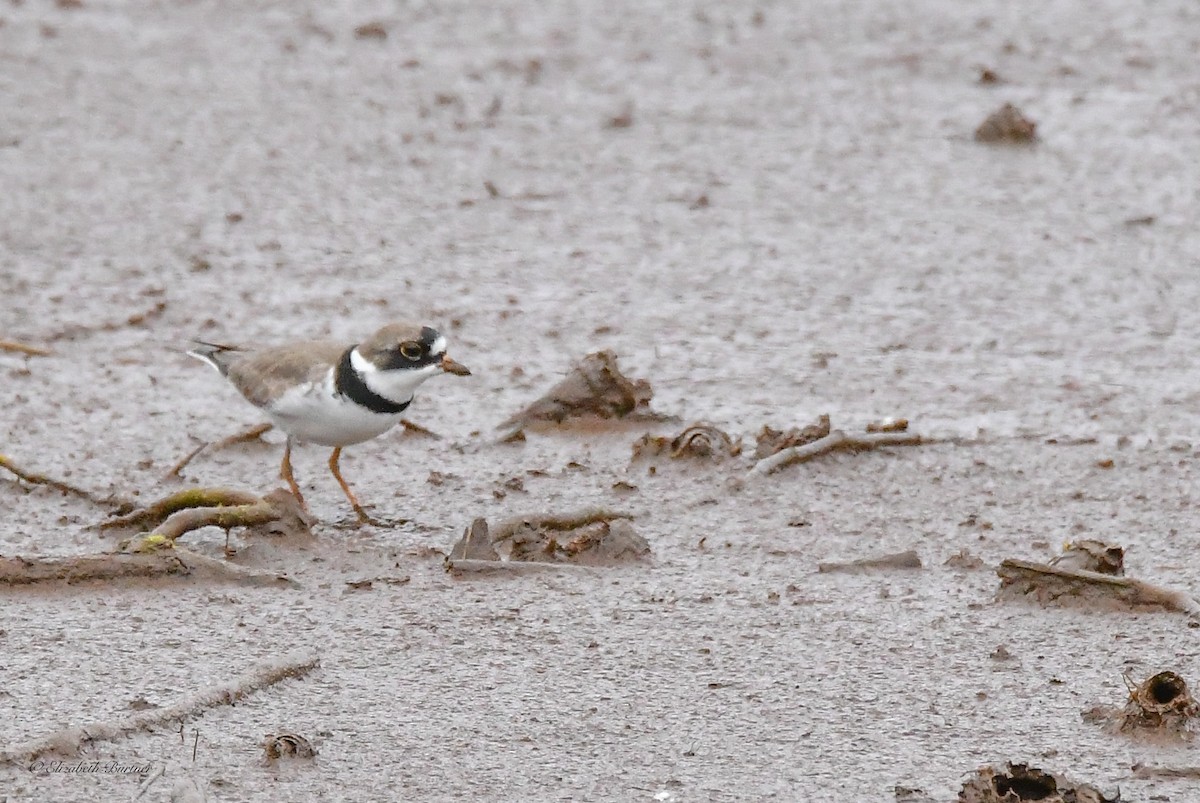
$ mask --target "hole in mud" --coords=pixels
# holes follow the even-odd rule
[[[1149,691],[1154,701],[1160,704],[1168,704],[1187,691],[1182,678],[1163,673],[1152,680]]]
[[[1057,785],[1053,778],[1047,777],[1022,777],[1000,776],[995,779],[995,787],[997,796],[1003,799],[1011,792],[1017,795],[1018,799],[1022,801],[1028,801],[1043,800],[1057,793]]]

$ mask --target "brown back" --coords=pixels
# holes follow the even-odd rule
[[[331,366],[335,365],[351,344],[328,341],[303,341],[282,346],[252,351],[222,353],[221,358],[229,380],[247,400],[259,407],[268,406],[291,388],[299,384],[321,381]]]

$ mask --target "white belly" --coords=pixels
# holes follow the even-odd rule
[[[276,426],[299,441],[334,447],[350,445],[363,442],[379,436],[399,423],[404,414],[383,414],[373,412],[333,393],[332,381],[293,388],[264,410]]]

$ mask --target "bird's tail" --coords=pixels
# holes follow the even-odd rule
[[[223,376],[227,374],[231,355],[243,352],[239,347],[206,342],[199,340],[192,340],[193,348],[186,351],[188,355],[209,364]]]

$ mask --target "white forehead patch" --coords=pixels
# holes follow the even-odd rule
[[[435,355],[442,354],[447,350],[447,343],[444,336],[439,335],[439,336],[433,343],[430,348],[431,349],[431,353]]]

